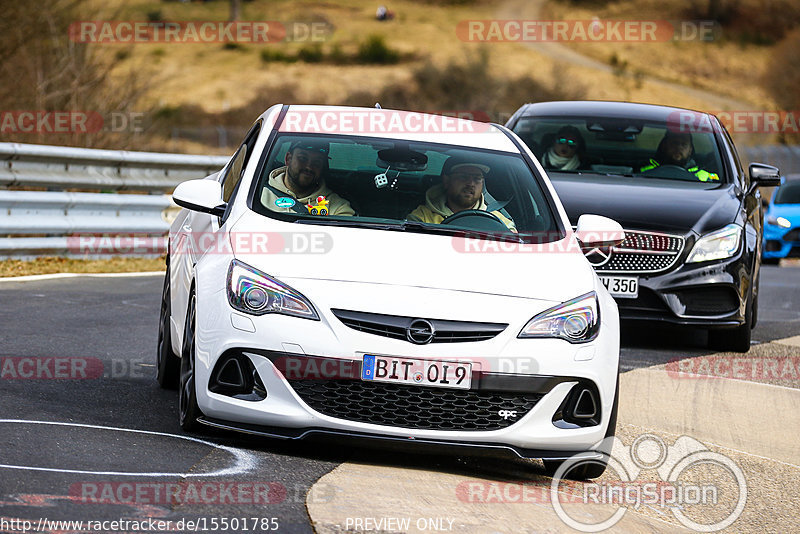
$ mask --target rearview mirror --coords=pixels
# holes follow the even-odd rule
[[[597,215],[589,214],[585,214],[580,216],[577,227],[575,231],[576,237],[583,247],[609,247],[621,244],[625,238],[625,233],[621,225],[617,222],[609,218]]]
[[[222,187],[220,183],[215,180],[209,179],[200,179],[198,180],[192,180],[180,183],[175,189],[172,196],[175,203],[184,208],[194,211],[211,214],[220,217],[224,215],[227,205],[222,199]]]
[[[425,154],[408,149],[398,148],[387,149],[379,150],[377,154],[378,156],[376,163],[378,166],[387,168],[390,167],[394,170],[405,171],[424,171],[427,167],[427,162],[428,158]]]
[[[752,184],[765,187],[776,187],[781,185],[780,170],[776,167],[770,165],[759,163],[751,163],[749,166],[749,172]]]

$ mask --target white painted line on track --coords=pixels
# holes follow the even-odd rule
[[[35,471],[92,475],[120,476],[159,477],[208,477],[236,475],[246,473],[254,469],[256,464],[255,458],[248,452],[231,447],[221,445],[189,436],[185,436],[160,432],[96,425],[47,421],[8,419],[0,419],[0,423],[15,424],[47,425],[94,429],[150,435],[173,438],[202,444],[231,454],[237,460],[233,466],[206,473],[181,473],[169,472],[163,473],[99,471],[75,470],[68,469],[0,464],[0,468]]]
[[[13,277],[0,277],[0,282],[19,282],[47,280],[66,278],[85,277],[107,278],[110,277],[133,277],[156,276],[163,276],[166,271],[149,271],[147,272],[132,272],[110,273],[56,273],[36,275],[32,275]]]

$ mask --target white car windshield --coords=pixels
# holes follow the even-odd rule
[[[421,142],[349,136],[308,136],[283,134],[278,137],[262,168],[253,199],[253,209],[266,216],[314,224],[333,224],[437,233],[475,232],[541,242],[559,239],[563,236],[555,218],[552,200],[519,154]]]

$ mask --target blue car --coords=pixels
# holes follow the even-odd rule
[[[794,257],[800,257],[800,180],[792,180],[784,183],[775,191],[765,217],[763,250],[762,255],[764,263],[777,263],[781,258]]]

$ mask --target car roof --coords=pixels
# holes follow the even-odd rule
[[[580,117],[585,116],[614,118],[619,117],[663,122],[674,118],[677,112],[687,112],[707,114],[704,112],[674,107],[639,103],[604,101],[554,101],[526,104],[519,111],[519,117],[539,116]]]
[[[386,109],[337,106],[289,105],[287,114],[279,128],[279,132],[294,133],[323,134],[355,136],[438,143],[515,153],[520,151],[498,125],[447,116],[443,114],[436,114]],[[265,118],[274,107],[261,116]],[[359,128],[359,124],[365,124],[366,128]],[[395,125],[382,127],[378,124]]]

